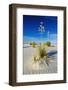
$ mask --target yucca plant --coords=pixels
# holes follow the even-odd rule
[[[43,23],[44,22],[40,22],[39,30],[38,30],[41,36],[41,41],[40,39],[41,43],[40,41],[40,46],[37,46],[37,50],[36,55],[33,56],[33,60],[36,62],[37,61],[46,60],[47,56],[48,58],[48,55],[46,51],[45,45],[50,46],[50,43],[49,42],[43,45],[42,40],[43,42],[42,38],[43,40],[43,35],[45,31],[45,29]],[[34,43],[31,45],[34,47],[37,45]],[[45,58],[45,57],[46,57],[46,58]]]
[[[39,54],[41,58],[42,58],[47,55],[46,52],[45,47],[43,46],[39,46],[38,49]]]
[[[40,61],[46,57],[47,57],[47,54],[44,46],[41,45],[37,47],[37,54],[33,56],[33,60],[36,61]]]

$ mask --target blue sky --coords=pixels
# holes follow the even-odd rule
[[[24,42],[27,42],[34,41],[38,43],[39,42],[45,42],[49,40],[54,44],[58,43],[57,42],[57,16],[41,16],[27,15],[23,15],[23,32]],[[41,22],[43,22],[43,24],[45,32],[41,35],[39,31],[40,23]],[[50,40],[48,36],[48,35],[48,31],[50,34]]]

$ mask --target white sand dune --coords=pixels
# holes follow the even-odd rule
[[[29,47],[25,47],[24,49],[24,53],[23,66],[23,74],[40,74],[53,73],[57,73],[57,53],[49,57],[47,61],[48,61],[48,66],[47,63],[44,61],[46,60],[44,60],[40,62],[35,62],[37,63],[33,62],[32,57],[35,53],[36,52],[36,48]],[[56,51],[58,49],[55,47],[50,47],[46,49],[48,50],[48,52],[52,51]]]

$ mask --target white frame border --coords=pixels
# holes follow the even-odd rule
[[[63,56],[64,58],[63,53],[64,52],[63,49],[64,51],[63,46],[63,33],[64,25],[63,20],[64,22],[63,17],[63,11],[61,10],[62,11],[57,10],[53,10],[45,9],[46,10],[38,9],[32,9],[28,8],[30,9],[26,8],[18,8],[17,11],[17,56],[16,54],[17,58],[17,68],[16,66],[17,70],[17,82],[26,82],[41,81],[46,81],[59,80],[63,80],[63,63],[64,65]],[[22,16],[23,14],[28,15],[40,15],[45,16],[43,15],[54,16],[58,16],[58,59],[57,57],[58,63],[58,73],[56,74],[47,74],[33,75],[23,75],[22,72],[22,66],[23,68],[22,64],[23,56],[22,57],[23,53],[22,46],[23,48],[22,43],[23,43],[22,40],[22,33],[23,35],[22,31],[22,27],[23,29],[22,24],[22,19],[23,21]]]

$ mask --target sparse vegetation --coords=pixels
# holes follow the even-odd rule
[[[40,45],[40,46],[37,47],[37,53],[38,54],[34,55],[33,60],[36,61],[40,61],[41,59],[45,60],[42,58],[47,57],[47,53],[46,52],[45,47]]]
[[[51,46],[51,42],[49,41],[44,44],[47,45],[49,48]]]
[[[34,48],[35,48],[37,44],[34,42],[30,42],[30,45]]]
[[[39,54],[41,58],[42,58],[47,55],[46,52],[45,47],[43,46],[39,46],[38,49]]]
[[[28,43],[31,45],[32,45],[32,42]]]

